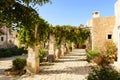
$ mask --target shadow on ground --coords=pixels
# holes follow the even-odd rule
[[[76,59],[74,60],[57,60],[56,63],[60,63],[67,62],[71,62],[82,61],[86,61],[86,59]]]
[[[5,76],[4,74],[4,70],[6,69],[0,69],[0,80],[12,80],[10,79],[14,76]]]
[[[86,54],[66,54],[66,56],[86,56]]]
[[[89,73],[90,67],[88,66],[79,66],[75,67],[67,67],[61,70],[61,69],[56,70],[58,69],[53,70],[55,69],[42,69],[39,74],[40,75],[54,74],[60,74],[64,73],[69,74],[82,75],[87,75]],[[66,55],[62,57],[55,62],[56,63],[72,62],[82,61],[86,61],[86,57],[85,59],[86,54],[84,53],[85,54],[81,53],[85,51],[81,51],[80,53],[80,50],[75,50],[77,51],[72,52],[69,54],[64,54]]]
[[[39,74],[41,75],[54,74],[60,74],[64,73],[71,74],[81,75],[85,75],[88,74],[89,70],[90,70],[89,66],[81,66],[77,67],[68,67],[63,70],[41,70]],[[83,72],[83,70],[84,70],[84,71]],[[81,73],[81,71],[82,71],[82,72]]]
[[[12,77],[11,76],[7,77],[9,76],[2,76],[1,78],[0,76],[0,80],[11,80]]]
[[[39,64],[41,65],[39,66],[53,66],[54,64],[55,63],[44,62]]]
[[[0,76],[4,74],[4,70],[6,69],[0,69]],[[0,78],[0,80],[1,80],[1,79]]]

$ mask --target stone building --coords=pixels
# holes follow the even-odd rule
[[[115,26],[115,16],[105,16],[107,17],[100,16],[100,13],[98,12],[93,12],[92,15],[92,20],[91,18],[88,22],[87,20],[87,27],[89,27],[91,31],[91,37],[92,41],[91,39],[92,43],[91,41],[92,45],[92,49],[96,48],[100,49],[105,45],[103,44],[107,41],[113,40],[113,30]]]
[[[118,51],[118,55],[117,58],[118,56],[117,64],[119,64],[120,66],[120,0],[117,0],[115,4],[114,11],[115,9],[115,16],[101,17],[99,13],[100,12],[94,12],[93,15],[92,20],[91,18],[88,22],[87,20],[87,25],[91,30],[91,41],[92,49],[94,49],[96,47],[101,48],[104,44],[104,42],[110,40],[114,41],[117,47]]]
[[[0,48],[6,48],[11,47],[17,45],[18,45],[18,41],[16,32],[12,30],[5,27],[5,26],[1,28],[0,29]]]

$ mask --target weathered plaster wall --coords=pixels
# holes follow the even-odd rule
[[[115,17],[114,16],[112,17],[103,17],[93,18],[93,26],[91,27],[93,27],[92,31],[93,35],[94,39],[93,37],[93,43],[94,41],[93,45],[94,49],[95,47],[99,48],[102,48],[103,47],[105,42],[108,41],[107,36],[109,34],[113,34],[113,30],[115,26]]]
[[[115,3],[115,10],[114,8],[115,12],[115,28],[113,30],[114,34],[113,35],[113,39],[116,44],[118,44],[118,26],[120,26],[120,0],[116,0],[118,1]]]
[[[120,0],[116,0],[118,1],[115,3],[115,10],[116,24],[114,30],[114,41],[116,42],[118,49],[118,62],[120,62]]]
[[[116,22],[117,27],[119,25],[120,27],[120,0],[116,0],[118,1],[115,3],[115,10]]]

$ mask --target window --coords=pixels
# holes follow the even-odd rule
[[[112,39],[112,34],[108,34],[107,37],[107,39]]]
[[[16,35],[16,39],[18,36],[19,35]]]
[[[1,41],[4,41],[4,37],[1,37]]]

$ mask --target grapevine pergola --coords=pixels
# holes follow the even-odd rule
[[[82,28],[68,25],[58,26],[60,25],[56,26],[52,27],[52,26],[48,24],[49,23],[40,17],[39,16],[37,12],[33,7],[33,6],[37,5],[37,4],[41,6],[42,5],[46,3],[50,2],[50,0],[0,0],[0,27],[4,26],[11,27],[18,30],[19,36],[19,42],[22,44],[27,45],[25,46],[32,48],[28,51],[30,51],[30,53],[28,53],[27,66],[29,67],[27,67],[31,72],[38,73],[39,71],[39,67],[38,50],[38,46],[43,42],[47,41],[47,40],[50,35],[51,34],[55,35],[55,38],[58,45],[68,42],[81,43],[81,44],[85,42],[89,36],[90,34],[90,33],[89,29]]]

